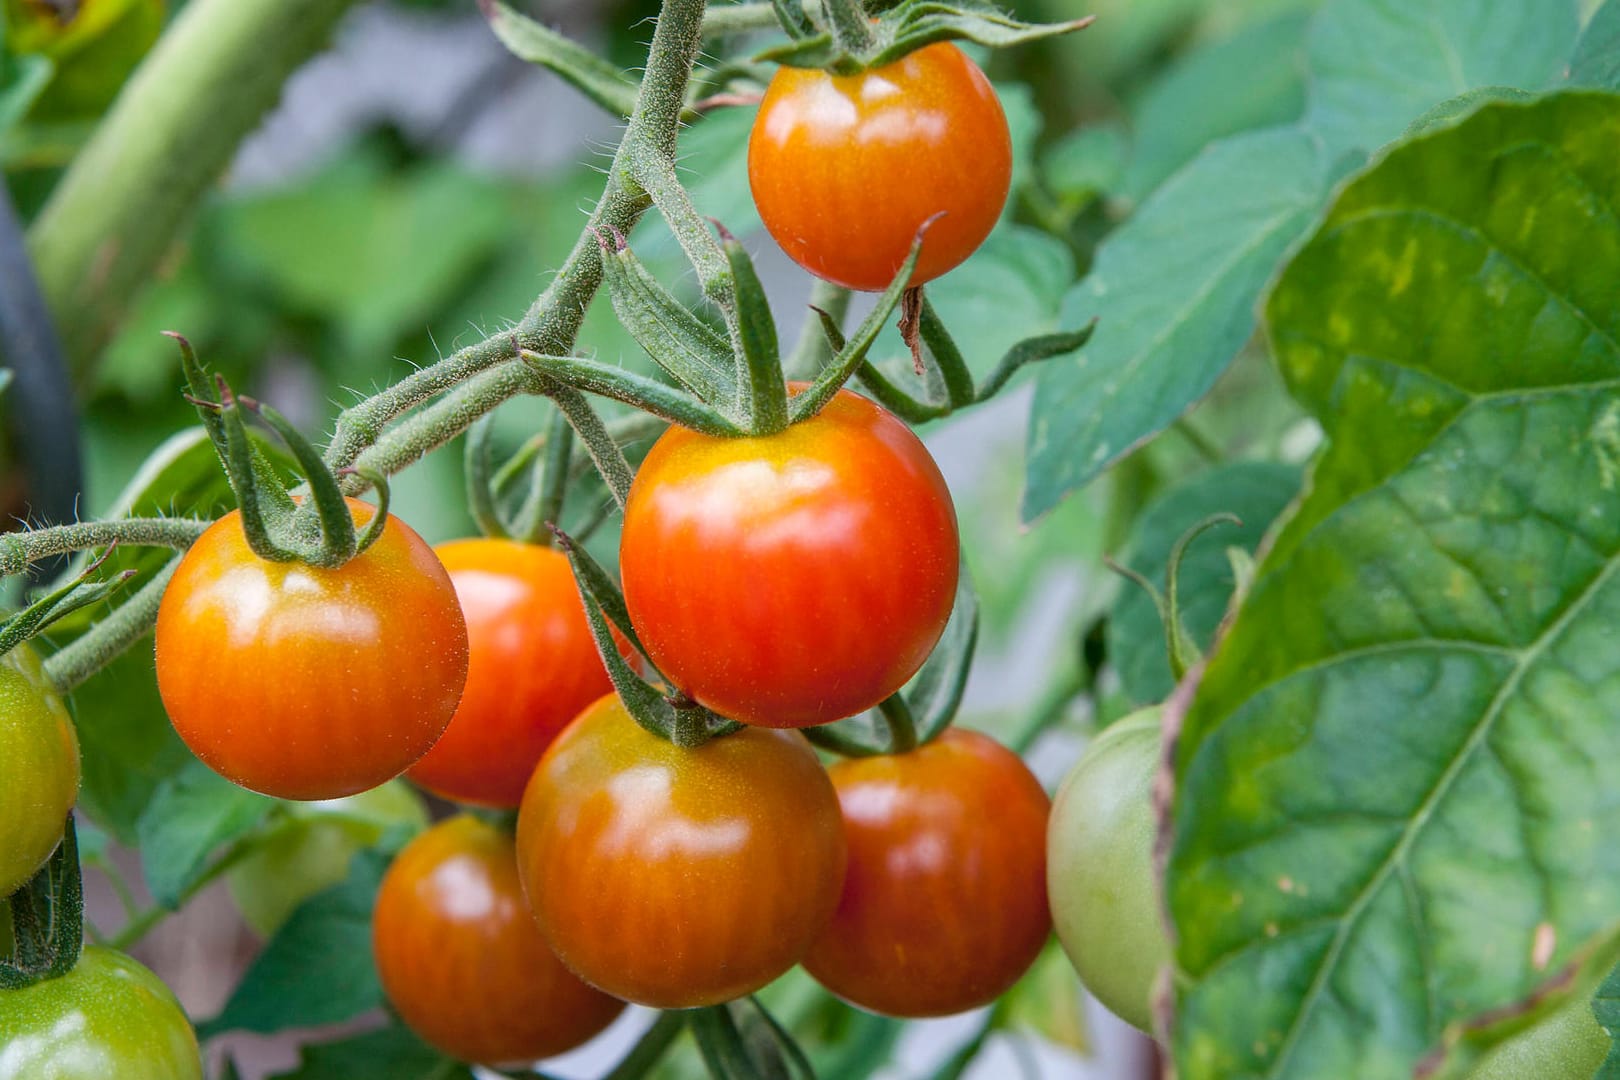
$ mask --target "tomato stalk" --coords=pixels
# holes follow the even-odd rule
[[[824,8],[834,40],[840,49],[850,56],[855,57],[869,53],[876,42],[871,23],[861,0],[824,0]],[[841,74],[854,74],[860,70],[860,64],[847,61],[834,65],[833,70]]]
[[[80,522],[25,531],[0,534],[0,577],[21,574],[31,564],[63,554],[107,548],[116,545],[162,547],[183,551],[208,527],[209,522],[183,518],[129,518],[120,520]]]
[[[1171,550],[1166,570],[1166,592],[1162,591],[1142,574],[1105,556],[1106,565],[1144,590],[1152,600],[1163,624],[1170,668],[1174,679],[1179,683],[1190,669],[1203,659],[1202,651],[1187,629],[1182,615],[1179,596],[1179,581],[1182,562],[1190,544],[1209,529],[1222,524],[1241,525],[1241,521],[1232,513],[1217,513],[1199,521],[1180,536]]]
[[[810,380],[828,363],[842,346],[844,338],[842,327],[848,312],[852,296],[851,290],[820,278],[815,278],[807,304],[810,314],[803,324],[792,351],[782,364],[788,378]]]
[[[45,676],[60,690],[66,693],[81,684],[152,631],[164,591],[178,564],[179,559],[173,559],[157,572],[133,595],[100,620],[88,631],[44,661]]]

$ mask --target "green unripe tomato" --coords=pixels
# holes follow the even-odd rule
[[[59,697],[45,677],[38,656],[26,643],[0,657],[0,897],[9,896],[28,881],[51,855],[61,838],[67,816],[76,803],[80,780],[79,748],[75,728]]]
[[[191,1024],[171,992],[153,973],[123,953],[94,946],[86,947],[77,965],[67,975],[18,990],[0,991],[0,1080],[202,1080],[203,1074],[198,1044]]]
[[[1158,708],[1143,709],[1111,725],[1093,740],[1057,792],[1048,832],[1048,890],[1057,936],[1085,986],[1105,1007],[1144,1032],[1152,1028],[1151,994],[1157,973],[1170,959],[1168,936],[1162,922],[1151,857],[1156,829],[1150,792],[1159,761],[1160,737]]]
[[[1496,1047],[1478,1062],[1466,1076],[1469,1080],[1590,1080],[1609,1052],[1611,1040],[1593,1016],[1588,998],[1582,995],[1539,1023]]]
[[[391,827],[406,825],[413,834],[428,827],[428,814],[424,802],[408,784],[398,779],[361,794],[333,800],[288,804],[288,818],[249,855],[226,872],[227,884],[247,924],[268,939],[305,900],[345,879],[353,855],[373,844]]]

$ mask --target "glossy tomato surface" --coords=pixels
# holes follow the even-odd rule
[[[469,662],[466,689],[451,724],[438,744],[408,772],[411,779],[443,797],[493,807],[514,808],[520,804],[526,783],[547,746],[582,709],[612,688],[594,644],[580,596],[565,555],[547,548],[504,540],[470,539],[441,544],[435,550],[453,581],[468,626]]]
[[[840,998],[871,1011],[898,1017],[944,1016],[987,1004],[1011,987],[1034,962],[1050,933],[1045,876],[1045,840],[1050,801],[1040,784],[1018,756],[983,734],[952,728],[934,741],[905,754],[846,760],[828,770],[837,790],[849,846],[848,870],[836,915],[803,960],[806,970]]]
[[[721,1003],[757,990],[794,965],[834,911],[844,870],[845,844],[832,785],[809,743],[798,733],[749,729],[686,750],[638,728],[616,696],[592,704],[554,743],[530,782],[518,819],[518,861],[527,896],[544,935],[565,963],[582,978],[616,997],[659,1008],[685,1008]]]
[[[523,897],[511,834],[467,815],[443,821],[411,842],[393,862],[381,885],[374,912],[374,945],[379,975],[388,997],[406,1023],[424,1039],[455,1059],[491,1065],[525,1063],[573,1049],[604,1029],[623,1009],[624,1003],[584,984],[564,967],[544,941]]]
[[[0,1080],[202,1080],[203,1073],[198,1044],[191,1024],[170,990],[149,970],[123,953],[92,946],[86,947],[76,967],[66,975],[20,990],[0,991]]]
[[[29,880],[54,851],[62,835],[67,815],[76,803],[80,780],[80,758],[76,731],[60,699],[44,675],[37,653],[26,642],[0,657],[0,899],[10,895]]]
[[[841,390],[817,416],[770,437],[714,438],[673,426],[655,443],[637,474],[626,506],[620,557],[623,586],[632,621],[658,670],[694,700],[727,717],[762,727],[801,727],[847,717],[873,706],[898,689],[917,671],[937,642],[953,607],[959,564],[958,535],[952,500],[940,472],[920,440],[896,417],[859,395]]]
[[[1170,961],[1170,949],[1156,889],[1153,853],[1156,828],[1151,789],[1160,759],[1160,719],[1157,707],[1141,710],[1110,725],[1092,741],[1061,786],[1054,805],[1048,843],[1050,900],[1057,934],[1083,983],[1108,1009],[1143,1031],[1152,1031],[1152,994],[1159,969]]]
[[[461,696],[467,669],[467,631],[450,579],[429,546],[404,523],[393,517],[371,548],[335,569],[262,561],[249,548],[235,510],[211,526],[184,555],[161,601],[156,631],[157,678],[162,701],[177,732],[198,757],[235,784],[266,794],[296,800],[333,799],[366,790],[397,776],[426,753],[445,730]],[[369,521],[374,508],[350,499],[357,525]]]
[[[976,65],[956,45],[941,43],[924,47],[891,64],[852,76],[838,76],[816,69],[780,67],[768,87],[750,137],[748,168],[752,194],[764,224],[788,255],[814,275],[857,290],[885,290],[904,263],[919,227],[936,213],[945,214],[929,228],[911,284],[923,284],[966,260],[990,232],[1007,202],[1013,160],[1008,125],[994,89]]]

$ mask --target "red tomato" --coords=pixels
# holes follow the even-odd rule
[[[938,641],[953,606],[959,558],[956,518],[945,482],[921,441],[896,417],[857,394],[841,390],[817,416],[770,437],[716,438],[673,426],[653,446],[634,480],[625,513],[619,562],[630,616],[653,662],[675,686],[711,710],[746,723],[770,727],[804,727],[853,715],[877,704],[913,676]]]
[[[470,653],[466,689],[451,724],[438,744],[408,772],[411,779],[443,797],[492,807],[515,808],[520,804],[526,783],[547,746],[580,711],[612,688],[593,641],[585,612],[566,557],[548,548],[502,540],[470,539],[439,545],[435,550],[453,581],[467,623]]]
[[[1051,801],[1019,757],[982,734],[952,728],[933,742],[901,755],[847,760],[829,769],[838,794],[849,845],[848,871],[836,915],[803,959],[806,970],[831,991],[858,1007],[897,1017],[939,1017],[987,1004],[1011,987],[1035,960],[1051,930],[1045,882],[1045,838]]]
[[[892,63],[854,76],[837,76],[818,69],[779,68],[768,87],[750,138],[748,166],[752,193],[764,225],[789,256],[814,275],[855,290],[884,290],[904,263],[919,227],[934,214],[945,213],[929,228],[911,284],[920,285],[945,273],[971,255],[994,227],[1009,192],[1012,166],[1010,131],[994,90],[980,69],[955,45],[938,42]]]
[[[339,798],[372,788],[399,774],[427,752],[445,730],[459,700],[467,672],[467,632],[451,581],[428,545],[404,523],[392,517],[375,545],[336,569],[261,560],[249,548],[236,510],[209,527],[184,555],[162,599],[156,629],[156,661],[159,692],[176,731],[199,758],[234,783],[272,796],[302,800]],[[367,503],[349,500],[356,524],[365,524],[375,511]]]
[[[428,1042],[455,1059],[489,1065],[527,1063],[572,1049],[605,1029],[625,1004],[586,985],[563,967],[540,934],[522,894],[511,835],[468,815],[446,820],[412,841],[394,861],[381,885],[373,915],[374,949],[383,988],[406,1024]]]
[[[541,762],[526,792],[518,823],[518,863],[528,897],[543,934],[566,965],[586,981],[617,997],[661,1009],[718,1004],[758,990],[794,965],[833,912],[843,876],[845,849],[835,793],[813,750],[800,733],[747,729],[691,749],[680,748],[638,727],[617,697],[609,695],[591,706],[563,732]]]

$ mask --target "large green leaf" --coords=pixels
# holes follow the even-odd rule
[[[395,1024],[389,1027],[352,1036],[332,1042],[306,1045],[300,1050],[300,1066],[294,1070],[276,1075],[272,1080],[356,1080],[367,1077],[386,1077],[390,1080],[473,1080],[474,1074],[467,1066],[454,1062],[423,1042],[405,1027]]]
[[[234,785],[196,760],[158,786],[139,821],[137,830],[145,880],[156,902],[172,910],[179,906],[189,889],[208,871],[208,856],[253,832],[276,805],[275,800]]]
[[[1042,364],[1030,426],[1024,519],[1034,519],[1170,423],[1207,392],[1254,330],[1254,303],[1283,253],[1313,221],[1334,174],[1318,142],[1303,130],[1284,128],[1251,133],[1218,142],[1167,182],[1100,248],[1094,270],[1067,296],[1060,325],[1076,329],[1097,317],[1097,333],[1081,352]]]
[[[1614,89],[1620,88],[1620,0],[1608,0],[1594,14],[1581,36],[1571,63],[1570,81],[1578,85],[1602,87]]]
[[[1535,0],[1529,3],[1506,3],[1496,0],[1328,0],[1312,24],[1308,43],[1310,79],[1307,123],[1323,138],[1331,156],[1355,149],[1370,151],[1397,137],[1414,118],[1441,101],[1478,87],[1499,86],[1539,89],[1561,75],[1576,39],[1578,24],[1577,0]]]
[[[1233,572],[1226,553],[1231,546],[1252,552],[1274,520],[1298,491],[1301,473],[1295,466],[1269,462],[1238,462],[1195,475],[1158,497],[1135,522],[1125,565],[1161,585],[1172,547],[1187,530],[1215,513],[1235,513],[1242,525],[1211,528],[1189,544],[1181,567],[1179,596],[1184,622],[1195,643],[1202,647],[1209,643],[1227,609],[1234,586]],[[1139,587],[1127,585],[1119,596],[1108,622],[1108,655],[1119,674],[1126,694],[1138,705],[1161,702],[1173,689],[1163,623],[1151,598]]]
[[[1121,192],[1132,199],[1142,199],[1212,141],[1248,130],[1296,121],[1304,109],[1304,44],[1307,19],[1304,12],[1295,12],[1261,22],[1189,53],[1158,78],[1133,105],[1134,144]]]
[[[1322,422],[1328,443],[1187,711],[1176,756],[1177,787],[1166,898],[1178,932],[1175,1058],[1183,1078],[1404,1077],[1456,1026],[1524,1001],[1568,964],[1602,960],[1620,912],[1620,655],[1620,289],[1620,96],[1574,91],[1529,103],[1497,103],[1402,146],[1345,188],[1322,226],[1283,274],[1266,307],[1272,341],[1292,394]],[[1550,990],[1534,1007],[1551,1010],[1578,985]],[[1468,1040],[1483,1047],[1495,1028],[1484,1027]]]
[[[349,1020],[381,1005],[384,996],[374,962],[371,935],[371,912],[389,858],[380,850],[368,850],[355,857],[344,882],[315,896],[295,911],[252,964],[219,1016],[199,1026],[199,1035],[205,1039],[226,1031],[241,1030],[267,1034],[291,1028],[312,1026]]]

